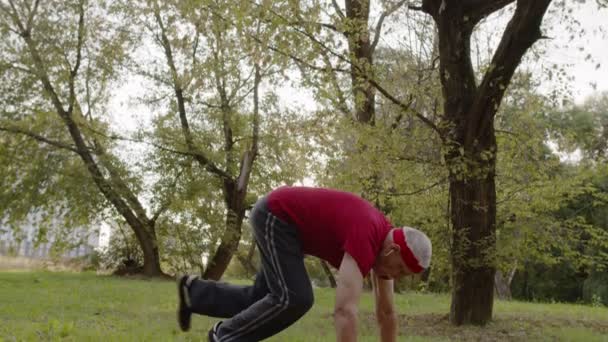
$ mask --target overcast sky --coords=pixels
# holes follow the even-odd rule
[[[597,91],[608,91],[608,37],[604,31],[607,26],[608,20],[608,9],[599,10],[593,2],[588,0],[586,4],[575,10],[573,17],[579,20],[586,33],[582,37],[576,36],[573,42],[569,40],[569,34],[564,26],[568,23],[560,23],[550,28],[549,34],[553,41],[547,43],[548,53],[544,56],[544,60],[566,66],[575,80],[572,84],[573,94],[576,102],[581,102],[588,96]],[[591,56],[591,60],[586,60],[587,55]],[[556,86],[547,83],[547,87]],[[599,63],[600,67],[596,68]]]

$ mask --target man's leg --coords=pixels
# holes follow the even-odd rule
[[[215,335],[215,339],[220,342],[251,341],[259,341],[276,334],[295,322],[309,310],[313,302],[313,296],[312,287],[305,268],[301,246],[297,236],[296,228],[280,220],[268,211],[265,200],[260,200],[251,214],[250,220],[254,229],[254,234],[261,254],[262,266],[269,292],[262,298],[240,313],[222,323]]]
[[[226,283],[200,279],[199,277],[192,277],[187,285],[191,312],[203,315],[221,318],[230,318],[244,310],[263,297],[269,292],[263,272],[260,270],[256,276],[254,284],[250,286],[239,286]]]

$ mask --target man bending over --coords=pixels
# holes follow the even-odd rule
[[[393,280],[405,275],[419,273],[429,267],[432,251],[430,239],[423,233],[410,227],[395,228],[381,212],[368,202],[354,194],[330,189],[301,187],[282,187],[273,191],[257,202],[250,214],[250,221],[263,264],[252,286],[238,286],[225,283],[203,280],[196,276],[183,276],[178,279],[178,292],[179,296],[178,321],[182,330],[189,330],[192,313],[225,319],[213,325],[207,337],[212,342],[261,341],[285,329],[302,317],[313,306],[313,290],[304,265],[304,255],[313,255],[326,261],[338,269],[338,279],[334,315],[337,341],[357,341],[357,309],[363,286],[363,279],[372,270],[377,317],[382,341],[396,341],[397,326],[393,297]]]

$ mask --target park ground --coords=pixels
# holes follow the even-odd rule
[[[205,341],[206,332],[214,321],[205,317],[193,317],[192,330],[186,334],[178,330],[175,318],[176,296],[175,285],[172,281],[123,278],[84,273],[37,271],[2,271],[0,275],[0,342],[9,341]],[[449,324],[447,315],[450,300],[448,295],[405,293],[395,296],[399,313],[400,341],[608,341],[608,308],[556,303],[527,303],[515,301],[499,301],[495,302],[494,319],[487,327],[454,327]],[[270,340],[296,342],[335,341],[332,319],[333,289],[315,289],[315,306],[304,318],[288,329]],[[373,315],[373,299],[366,292],[360,311],[360,341],[378,341]]]

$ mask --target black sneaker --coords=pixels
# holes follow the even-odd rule
[[[184,275],[177,278],[178,295],[179,301],[177,312],[177,319],[181,330],[185,332],[190,329],[191,321],[191,317],[192,313],[190,309],[190,300],[188,292],[188,287],[192,280],[188,278],[192,277],[195,278],[195,276]]]
[[[217,334],[220,324],[221,326],[222,321],[219,321],[209,330],[208,335],[208,342],[215,342],[219,341]]]

